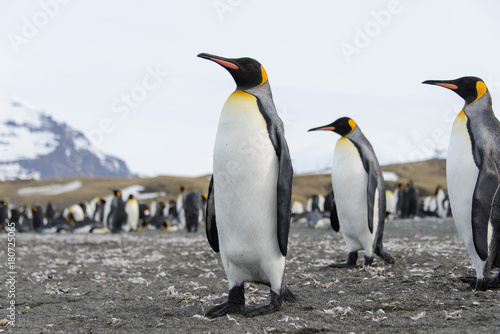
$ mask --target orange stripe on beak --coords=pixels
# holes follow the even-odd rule
[[[458,87],[457,86],[453,84],[443,83],[436,83],[435,85],[441,86],[449,89],[454,90],[458,89]]]
[[[222,66],[232,69],[237,70],[240,68],[236,65],[227,61],[222,60],[214,58],[209,58],[213,61],[216,62]]]

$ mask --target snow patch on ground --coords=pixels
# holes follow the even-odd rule
[[[52,184],[47,186],[33,187],[27,187],[18,189],[18,196],[44,195],[56,195],[68,192],[74,191],[82,187],[82,182],[78,180],[63,184]]]

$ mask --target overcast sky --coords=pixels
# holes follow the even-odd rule
[[[124,159],[134,172],[150,176],[160,174],[195,176],[211,173],[213,147],[220,110],[235,85],[228,72],[216,64],[196,57],[199,52],[206,52],[227,57],[251,57],[260,61],[267,70],[277,109],[283,120],[296,173],[302,173],[329,166],[338,135],[331,133],[306,133],[309,128],[327,124],[345,115],[353,118],[371,142],[382,164],[426,159],[446,150],[453,120],[463,105],[462,98],[448,90],[420,84],[426,79],[453,79],[470,74],[483,78],[491,91],[494,105],[500,97],[500,1],[385,1],[304,1],[208,0],[204,1],[126,0],[45,0],[35,1],[1,0],[0,8],[0,92],[50,113],[57,120],[65,122],[82,131],[103,151]]]

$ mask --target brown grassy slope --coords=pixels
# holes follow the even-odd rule
[[[424,161],[402,164],[398,164],[383,166],[381,170],[395,172],[399,177],[399,182],[406,183],[410,180],[412,180],[415,186],[420,189],[420,195],[424,195],[433,194],[437,186],[440,185],[447,189],[446,178],[446,159],[433,159]],[[389,187],[393,186],[394,188],[396,182],[388,182]]]
[[[126,187],[132,185],[141,185],[145,187],[144,192],[166,192],[164,200],[175,199],[179,192],[178,186],[182,185],[191,191],[208,192],[209,176],[197,177],[158,176],[154,178],[134,178],[126,179],[104,178],[94,178],[51,179],[38,181],[12,181],[0,183],[0,199],[4,198],[16,206],[38,203],[45,205],[49,200],[59,208],[85,200],[89,201],[96,196],[104,196],[110,194],[110,189]],[[393,171],[399,176],[400,182],[405,183],[411,178],[416,187],[421,189],[420,194],[432,193],[438,184],[446,186],[445,173],[445,160],[429,160],[425,161],[398,165],[392,165],[381,167],[385,171]],[[294,179],[293,200],[298,200],[305,205],[308,198],[314,194],[327,194],[331,188],[331,179],[330,174],[313,174],[309,175],[296,175]],[[17,194],[18,189],[25,187],[36,187],[70,182],[76,179],[82,181],[83,185],[79,190],[53,196],[39,195],[27,196],[22,198]],[[394,184],[390,181],[389,186]]]

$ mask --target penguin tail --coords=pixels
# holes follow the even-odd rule
[[[395,263],[395,259],[381,247],[379,248],[381,249],[376,250],[376,254],[388,264],[393,264]]]
[[[283,300],[290,303],[295,303],[297,300],[296,296],[289,290],[287,286],[284,286],[281,290],[281,295],[283,296]]]

